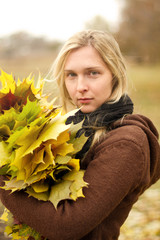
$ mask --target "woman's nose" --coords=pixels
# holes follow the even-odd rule
[[[77,91],[79,92],[83,92],[88,90],[88,87],[87,82],[84,76],[79,76],[77,80]]]

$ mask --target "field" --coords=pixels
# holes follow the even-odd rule
[[[129,217],[124,225],[121,230],[121,235],[120,240],[160,240],[160,181],[159,181],[149,189],[141,196],[139,200],[135,205],[130,214]],[[130,64],[128,67],[129,73],[130,85],[130,94],[135,104],[135,112],[145,115],[152,119],[160,134],[160,71],[160,65],[152,66],[139,66]]]
[[[160,65],[151,66],[147,65],[138,65],[131,63],[128,64],[129,88],[129,94],[135,104],[135,113],[143,114],[147,116],[152,119],[159,132],[160,132]],[[153,186],[147,190],[135,205],[122,229],[120,240],[156,240],[160,239],[160,180]],[[26,77],[32,72],[38,76],[38,72],[41,71],[42,77],[46,77],[51,65],[54,58],[54,54],[48,54],[48,55],[36,57],[35,56],[28,58],[4,59],[0,59],[0,68],[9,73],[14,73],[16,80],[19,76],[21,78]],[[3,240],[8,239],[3,236],[3,232],[4,226],[0,225],[0,239]],[[52,87],[47,85],[46,89],[47,93]],[[3,206],[0,206],[0,210],[2,210]]]
[[[132,98],[135,104],[135,112],[146,115],[147,116],[152,119],[152,120],[160,133],[160,65],[151,66],[145,65],[147,66],[141,66],[131,65],[131,63],[128,67],[129,77],[129,91]]]

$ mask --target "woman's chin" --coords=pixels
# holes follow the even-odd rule
[[[85,104],[84,104],[80,106],[80,110],[84,113],[89,113],[94,111],[97,110],[92,107],[92,106]]]

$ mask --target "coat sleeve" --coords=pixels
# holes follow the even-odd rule
[[[131,139],[126,138],[114,141],[114,137],[110,137],[110,140],[106,139],[94,149],[96,154],[88,166],[85,173],[85,181],[89,183],[88,187],[84,189],[85,198],[80,198],[76,201],[67,200],[61,202],[56,210],[50,202],[43,202],[28,196],[27,194],[22,191],[9,194],[8,191],[0,190],[0,195],[2,203],[9,209],[18,220],[30,226],[42,235],[51,240],[61,239],[62,240],[79,239],[81,238],[91,231],[105,219],[121,202],[124,198],[126,196],[142,181],[143,175],[146,175],[147,168],[144,163],[145,156],[145,152],[141,143],[146,143],[144,134],[142,135],[138,143]]]

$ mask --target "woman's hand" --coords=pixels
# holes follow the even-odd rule
[[[5,182],[4,182],[6,179],[6,177],[2,175],[1,174],[0,179],[0,199],[1,201],[2,193],[4,193],[5,190],[1,188],[2,187],[4,186]]]
[[[34,238],[30,236],[28,239],[29,240],[36,240]],[[42,235],[41,240],[45,240],[45,239]]]
[[[13,216],[14,222],[12,223],[20,225],[21,223],[17,218]]]
[[[4,182],[6,179],[7,178],[3,175],[1,175],[0,178],[0,187],[3,187],[5,183]]]
[[[5,185],[5,181],[8,180],[7,176],[3,175],[0,175],[0,199],[3,204],[3,196],[9,195],[8,194],[12,191],[8,190],[7,191],[1,188],[2,187]]]

